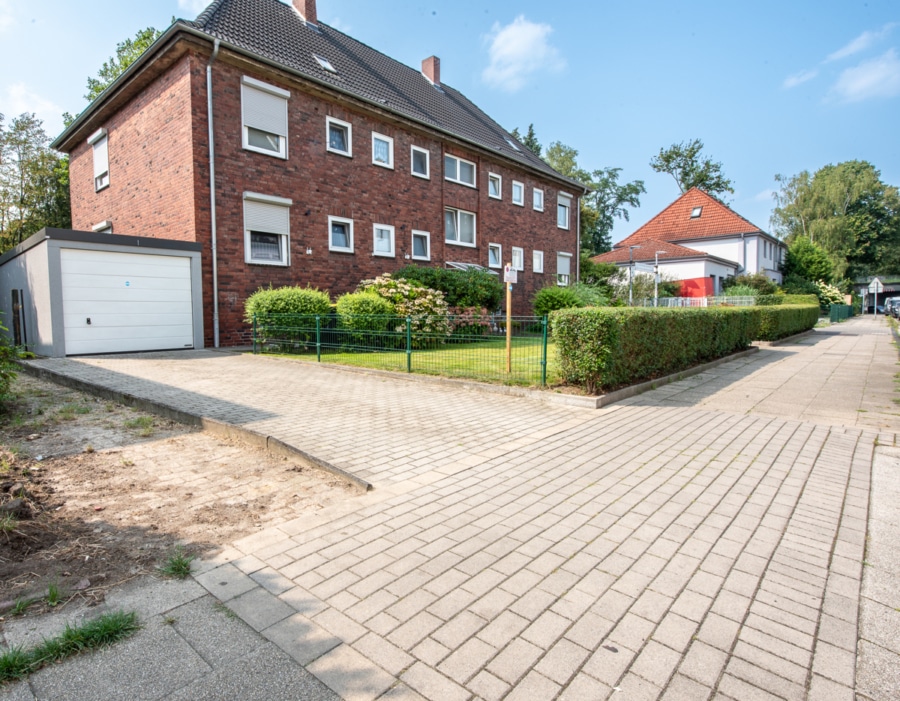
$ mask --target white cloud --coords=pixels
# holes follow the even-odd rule
[[[544,70],[555,72],[562,70],[567,65],[558,50],[549,43],[548,38],[553,30],[550,25],[530,22],[522,14],[505,27],[496,22],[487,38],[490,42],[489,52],[490,64],[483,70],[482,78],[488,84],[508,92],[515,92],[521,89],[532,74]]]
[[[815,70],[804,70],[789,76],[784,81],[782,86],[786,89],[791,89],[817,77],[819,71]]]
[[[887,36],[896,25],[896,23],[889,23],[880,30],[876,31],[865,31],[843,47],[829,55],[824,62],[829,62],[843,59],[861,52],[869,48],[883,38]]]
[[[0,33],[11,27],[14,23],[14,19],[10,0],[0,0]]]
[[[198,15],[209,5],[212,0],[178,0],[178,5],[180,9],[193,13],[194,16]]]
[[[832,90],[832,95],[842,102],[858,102],[872,98],[900,96],[900,61],[895,50],[891,49],[878,58],[863,62],[852,68],[845,69],[840,75]]]
[[[777,191],[770,189],[765,189],[755,195],[752,199],[756,202],[772,202],[773,198]]]
[[[11,119],[24,112],[35,113],[38,118],[42,120],[45,131],[52,138],[62,131],[63,127],[62,118],[63,108],[52,101],[34,92],[24,83],[13,83],[7,88],[4,108],[0,110],[7,118]]]

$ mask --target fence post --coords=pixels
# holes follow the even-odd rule
[[[316,315],[316,340],[317,362],[321,362],[321,325],[320,323],[321,319],[320,315]]]
[[[548,318],[546,315],[542,317],[542,346],[541,369],[541,386],[546,388],[547,382],[547,362],[548,340]]]
[[[412,359],[412,344],[411,321],[411,316],[406,316],[406,342],[407,364],[407,372],[412,373],[411,357]]]
[[[254,312],[253,318],[252,335],[253,353],[257,355],[257,316]]]

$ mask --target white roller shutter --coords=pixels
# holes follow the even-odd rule
[[[61,249],[61,263],[65,351],[68,355],[193,348],[193,312],[190,257],[155,255],[75,249]]]
[[[267,90],[259,89],[250,85],[242,84],[242,104],[243,124],[248,127],[287,138],[288,128],[287,98]]]
[[[288,206],[244,199],[244,223],[246,231],[251,231],[289,235],[290,208]]]

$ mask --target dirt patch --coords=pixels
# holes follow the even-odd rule
[[[15,382],[16,400],[0,420],[0,614],[16,603],[35,598],[28,613],[51,607],[54,589],[60,591],[60,603],[73,596],[99,602],[108,588],[155,570],[180,543],[191,554],[207,553],[255,530],[305,514],[356,494],[356,489],[342,480],[289,459],[275,457],[247,445],[211,436],[198,430],[23,375]]]

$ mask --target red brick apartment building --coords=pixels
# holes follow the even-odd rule
[[[337,294],[353,290],[360,280],[410,264],[500,267],[510,261],[520,272],[514,295],[514,313],[529,313],[531,297],[538,288],[576,280],[579,245],[579,200],[584,188],[550,168],[459,92],[441,82],[440,60],[431,56],[416,71],[318,21],[315,0],[216,0],[193,22],[178,20],[53,143],[69,155],[73,229],[201,243],[204,338],[207,345],[232,345],[247,340],[241,311],[246,297],[262,286],[311,285]]]

